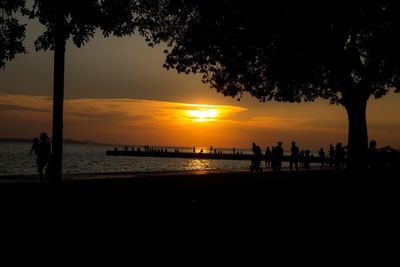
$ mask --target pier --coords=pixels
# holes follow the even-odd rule
[[[110,150],[105,152],[107,156],[122,156],[145,157],[150,157],[173,158],[180,158],[203,159],[207,159],[228,160],[241,160],[250,161],[254,155],[250,154],[225,154],[203,153],[179,152],[168,152],[148,151],[116,150]],[[307,159],[309,163],[321,163],[321,159],[318,157],[311,157]],[[290,162],[290,157],[288,156],[284,156],[282,162]],[[325,158],[325,162],[327,163],[329,159]]]

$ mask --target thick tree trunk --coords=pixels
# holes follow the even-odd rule
[[[346,109],[348,116],[348,159],[347,161],[348,165],[348,170],[352,172],[363,172],[367,170],[368,166],[368,136],[366,116],[367,98],[355,97],[344,105]]]
[[[64,18],[62,8],[58,5],[55,39],[54,61],[53,102],[53,107],[52,150],[53,170],[52,175],[55,180],[61,180],[62,170],[63,140],[63,113],[64,91],[64,75],[65,53],[65,37],[64,30],[65,32]]]

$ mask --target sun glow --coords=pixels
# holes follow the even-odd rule
[[[190,119],[191,119],[196,122],[206,122],[213,121],[218,115],[218,110],[216,109],[199,109],[197,110],[188,110],[187,113]]]

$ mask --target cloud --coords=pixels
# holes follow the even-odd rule
[[[296,129],[304,127],[307,125],[311,124],[313,120],[311,118],[303,117],[295,117],[291,118],[274,116],[255,116],[243,121],[234,121],[243,126],[247,127],[256,128],[279,129]]]
[[[48,112],[48,109],[34,108],[18,105],[4,104],[0,104],[0,111],[4,112],[11,111],[20,111],[37,112]]]
[[[26,111],[49,112],[51,111],[52,103],[50,98],[42,96],[34,96],[18,95],[0,94],[0,105],[14,109],[14,111],[18,109],[20,111],[24,110]]]

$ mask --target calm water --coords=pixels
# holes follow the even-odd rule
[[[241,170],[249,168],[250,162],[246,161],[214,160],[183,159],[169,158],[124,157],[105,156],[105,151],[114,149],[109,146],[94,145],[64,144],[63,173],[99,173],[122,172],[164,171],[206,170]],[[28,155],[31,147],[31,143],[4,143],[0,142],[0,176],[15,175],[29,175],[36,174],[36,155]],[[182,152],[187,152],[192,151],[192,148],[178,148]],[[232,150],[223,150],[223,153],[232,153]],[[175,148],[168,148],[168,151],[174,151]],[[243,151],[243,153],[250,153],[250,151]]]

